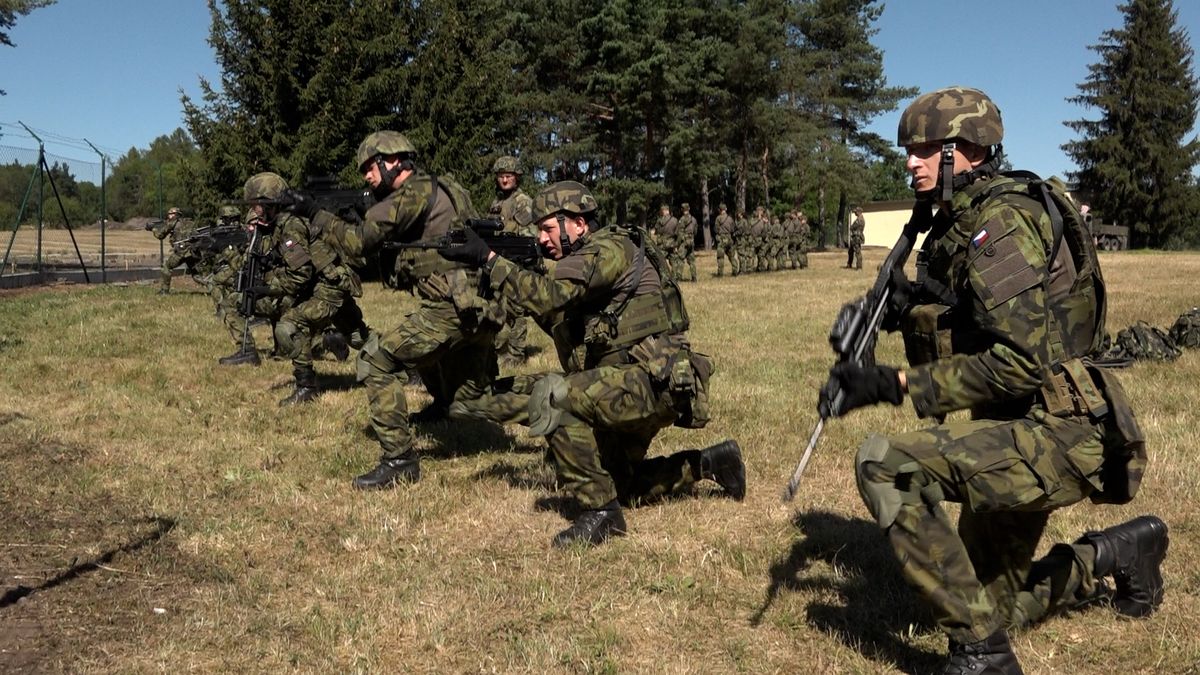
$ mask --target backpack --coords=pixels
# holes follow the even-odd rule
[[[1200,347],[1200,308],[1195,307],[1180,315],[1169,331],[1169,336],[1176,347],[1194,349]]]
[[[1115,361],[1147,360],[1160,361],[1173,361],[1181,355],[1181,351],[1167,332],[1139,320],[1133,325],[1120,331],[1111,345],[1101,356],[1100,362]]]

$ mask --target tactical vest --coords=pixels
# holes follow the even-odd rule
[[[435,177],[431,175],[411,178],[417,181],[412,187],[426,202],[418,218],[419,227],[412,229],[417,234],[405,236],[403,241],[432,241],[453,229],[462,227],[462,219],[477,217],[467,191],[450,175]],[[425,249],[402,249],[395,257],[392,275],[387,280],[391,286],[399,288],[416,288],[426,295],[445,296],[450,292],[449,288],[441,288],[444,284],[433,283],[429,278],[462,267],[459,263],[448,261],[435,250]],[[454,212],[451,223],[445,228],[430,219],[438,200],[439,192],[447,197]],[[438,288],[422,289],[431,283]]]

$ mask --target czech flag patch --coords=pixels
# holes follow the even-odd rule
[[[977,249],[985,245],[989,239],[990,236],[986,229],[981,229],[972,239],[972,247]]]

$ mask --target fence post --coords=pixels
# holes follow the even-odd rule
[[[106,226],[107,218],[105,184],[106,184],[106,156],[95,147],[91,142],[84,138],[84,142],[88,144],[101,158],[101,173],[100,194],[101,198],[100,231],[101,237],[100,250],[101,280],[102,284],[107,282],[106,269]]]

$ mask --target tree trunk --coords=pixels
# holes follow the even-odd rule
[[[847,229],[848,218],[847,207],[847,201],[845,191],[841,191],[839,197],[837,220],[838,226],[839,246],[849,247],[849,243]]]
[[[703,232],[703,249],[708,250],[712,248],[712,234],[710,230],[710,203],[709,198],[708,179],[705,175],[700,181],[701,205],[701,217],[699,229]]]
[[[736,172],[735,189],[736,213],[746,214],[746,209],[747,172],[748,166],[748,149],[747,145],[744,141],[737,161]]]
[[[769,147],[765,147],[760,160],[760,166],[761,178],[763,186],[763,200],[762,204],[769,214],[770,208],[769,183],[768,171],[769,165]]]

